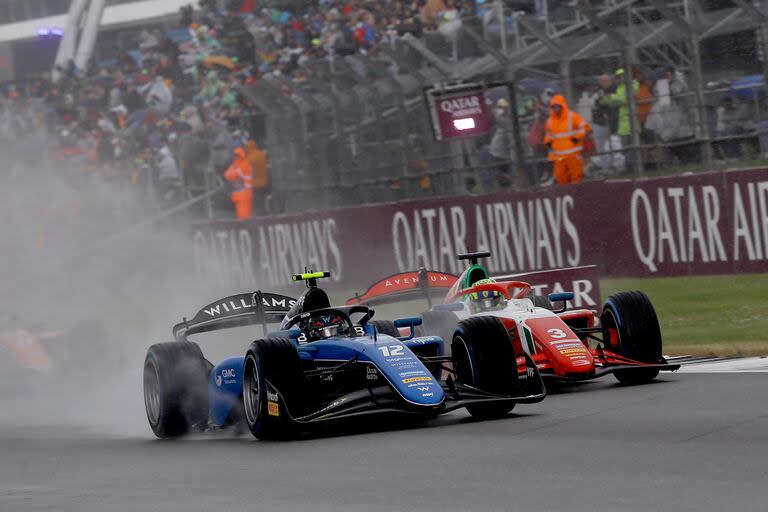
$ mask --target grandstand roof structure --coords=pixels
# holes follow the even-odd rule
[[[436,66],[453,79],[470,79],[490,73],[557,64],[566,61],[585,60],[620,55],[628,46],[636,63],[651,61],[689,68],[694,66],[690,49],[685,47],[692,41],[699,43],[706,39],[759,28],[768,22],[768,2],[762,0],[759,7],[746,0],[735,0],[736,6],[704,11],[697,0],[672,1],[658,0],[619,0],[589,1],[579,0],[570,3],[568,15],[555,22],[548,17],[521,12],[503,12],[513,36],[506,36],[512,43],[505,48],[491,37],[480,37],[479,32],[465,24],[461,30],[483,48],[485,55],[466,58],[453,62],[443,59]],[[432,56],[426,53],[422,45],[414,43],[414,48],[430,61]]]
[[[125,26],[166,17],[178,15],[180,7],[190,4],[190,0],[137,0],[130,2],[125,2],[113,5],[108,2],[104,10],[100,25],[101,29]],[[66,27],[68,14],[64,13],[56,15],[37,17],[0,25],[0,43],[36,38],[38,35],[38,30],[42,27]]]

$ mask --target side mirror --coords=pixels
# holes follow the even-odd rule
[[[407,317],[394,320],[393,322],[396,328],[408,328],[411,330],[407,336],[397,337],[401,341],[406,341],[414,338],[415,334],[415,326],[422,325],[422,317]]]
[[[394,320],[394,325],[398,328],[413,327],[417,326],[422,325],[422,317],[405,317],[407,318],[402,318]]]
[[[551,302],[569,301],[573,300],[575,296],[573,292],[562,292],[558,293],[551,293],[548,297]]]
[[[548,296],[548,298],[552,303],[561,302],[563,303],[561,308],[554,313],[558,313],[563,312],[567,309],[567,302],[573,300],[575,296],[573,292],[562,292],[558,293],[553,293]]]

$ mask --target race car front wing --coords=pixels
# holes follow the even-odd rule
[[[491,393],[456,381],[449,377],[445,380],[439,382],[446,396],[441,403],[429,406],[409,403],[389,385],[383,385],[357,390],[340,396],[316,409],[300,414],[291,414],[291,405],[286,403],[279,390],[267,380],[267,387],[271,393],[277,394],[280,413],[287,415],[292,422],[308,425],[328,421],[385,413],[416,416],[435,416],[474,404],[497,402],[528,403],[538,403],[546,397],[546,391],[542,377],[533,361],[526,355],[526,370],[524,375],[520,375],[517,388],[513,395],[503,395]]]

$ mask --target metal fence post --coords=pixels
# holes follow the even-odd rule
[[[565,58],[560,61],[560,74],[563,80],[563,87],[565,95],[569,105],[575,105],[574,98],[573,84],[571,76],[571,62],[569,58]]]
[[[707,120],[703,81],[702,74],[701,59],[699,43],[695,37],[691,37],[690,41],[693,59],[693,70],[696,99],[696,136],[701,143],[702,153],[704,164],[708,166],[712,164],[712,148],[710,142],[710,137],[706,125]]]
[[[518,168],[523,170],[526,174],[530,186],[536,185],[535,172],[528,168],[525,153],[523,149],[521,133],[521,127],[518,110],[517,91],[517,84],[515,72],[508,72],[508,91],[510,103],[510,109],[512,117],[513,139],[515,157]]]
[[[624,59],[625,71],[623,75],[624,84],[626,92],[626,98],[630,125],[632,146],[631,151],[634,155],[633,162],[634,172],[636,177],[642,177],[644,173],[640,143],[640,129],[637,117],[637,107],[634,88],[634,79],[632,75],[633,58],[632,57],[632,49],[628,44],[624,50]]]
[[[205,199],[205,205],[206,215],[208,219],[214,219],[212,197],[211,176],[215,173],[213,151],[210,151],[208,166],[204,173],[204,184],[206,196]]]

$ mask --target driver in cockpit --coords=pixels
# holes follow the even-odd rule
[[[310,341],[316,341],[349,334],[349,326],[347,322],[343,317],[336,315],[324,315],[308,319],[300,324],[300,330],[307,335]]]
[[[468,295],[468,305],[472,313],[492,311],[504,309],[506,305],[506,300],[501,292],[494,290],[474,292]],[[492,278],[488,278],[479,280],[472,285],[475,286],[486,284],[495,284],[496,280]]]

